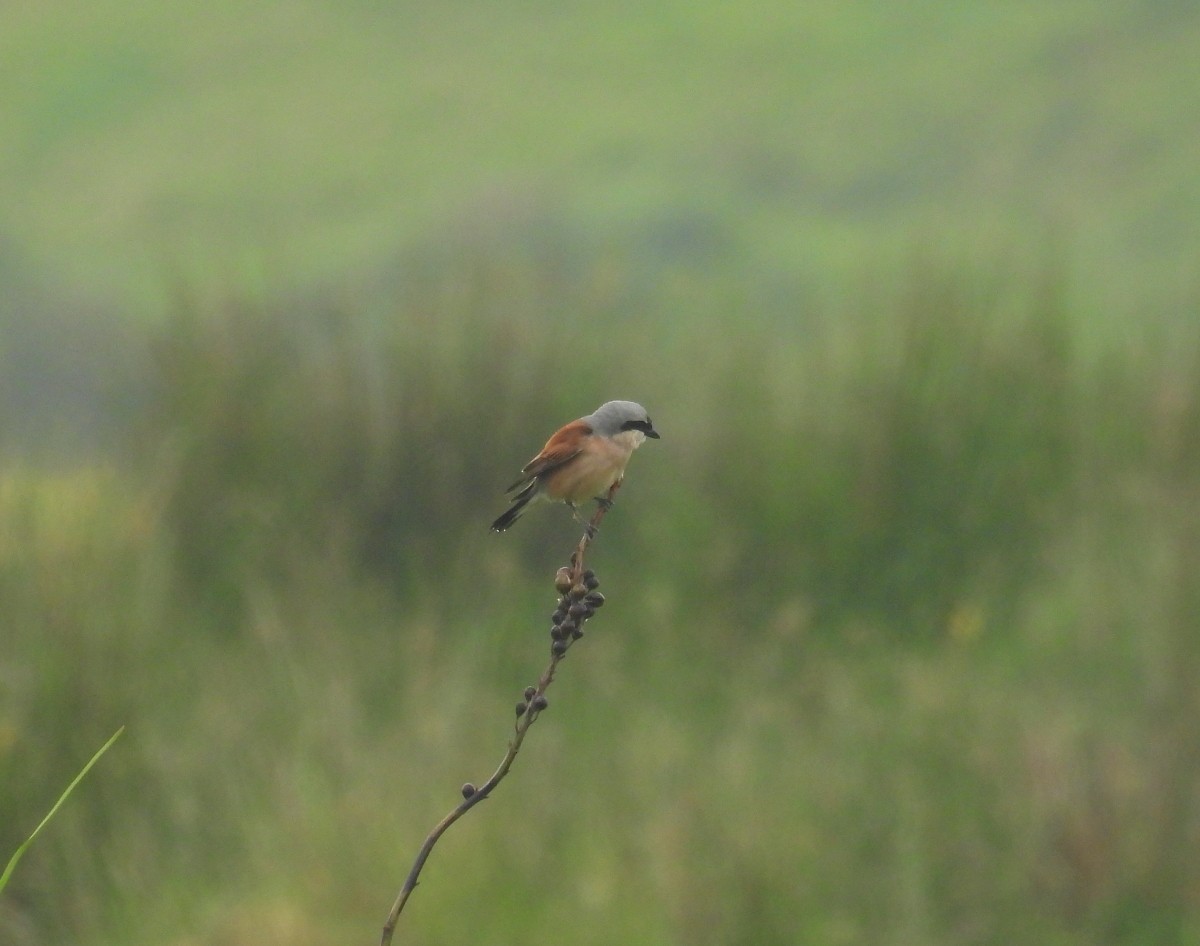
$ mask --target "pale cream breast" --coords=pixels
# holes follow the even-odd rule
[[[632,453],[645,439],[641,431],[624,431],[611,438],[591,437],[582,452],[548,475],[545,482],[546,493],[554,500],[582,503],[606,495],[611,486],[623,477],[625,468]]]

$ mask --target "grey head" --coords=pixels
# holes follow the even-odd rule
[[[601,405],[596,411],[582,419],[591,426],[594,432],[601,436],[611,437],[624,431],[634,430],[639,431],[649,438],[659,439],[660,435],[654,428],[648,413],[641,405],[631,401],[615,400]]]

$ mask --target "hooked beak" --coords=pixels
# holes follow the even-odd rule
[[[659,434],[652,426],[644,431],[646,437],[652,439],[661,439]]]

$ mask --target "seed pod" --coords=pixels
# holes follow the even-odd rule
[[[587,594],[588,590],[584,584],[580,583],[581,584],[575,584],[570,590],[570,598],[573,600],[578,600],[583,598]]]
[[[539,694],[534,699],[531,705],[534,710],[539,712],[546,709],[548,706],[548,699],[543,695]]]
[[[594,572],[589,571],[584,574],[583,583],[589,591],[591,591],[599,587],[600,583]]]
[[[603,594],[598,591],[590,591],[583,601],[594,609],[602,607],[606,600]]]
[[[533,698],[536,693],[536,688],[531,685],[525,688],[524,693],[524,698],[527,702],[533,699]]]
[[[461,793],[464,799],[468,799],[474,796],[477,790],[475,786],[472,783],[468,782],[461,787]]]
[[[572,579],[571,570],[567,567],[560,567],[556,573],[555,584],[556,589],[561,594],[565,594],[572,586]]]
[[[554,640],[552,644],[552,653],[556,656],[561,656],[565,654],[569,645],[568,645],[566,641],[561,639],[557,640]]]
[[[587,610],[587,605],[581,602],[577,602],[572,604],[568,611],[569,616],[576,621],[578,621],[580,617],[584,615]]]
[[[524,702],[517,702],[515,709],[517,718],[523,716],[526,712],[528,708],[528,704]],[[562,642],[554,642],[557,644]]]
[[[577,627],[572,630],[571,635],[572,640],[577,640],[583,637],[585,633],[581,627]]]

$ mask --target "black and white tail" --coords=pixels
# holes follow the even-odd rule
[[[533,479],[513,497],[511,507],[493,522],[491,529],[497,532],[502,532],[506,530],[520,517],[528,503],[535,497],[538,481]]]

